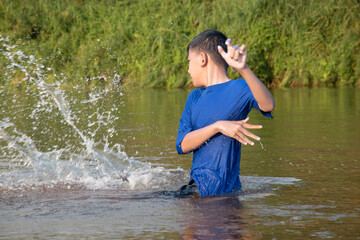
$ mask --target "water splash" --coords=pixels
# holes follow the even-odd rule
[[[185,175],[182,169],[168,169],[163,166],[138,161],[130,157],[122,150],[124,147],[110,139],[117,134],[115,124],[118,119],[118,107],[105,101],[108,91],[107,89],[96,89],[87,94],[87,98],[79,102],[68,93],[62,90],[62,81],[67,80],[59,78],[54,84],[47,83],[47,72],[52,69],[43,67],[33,55],[28,56],[15,45],[9,44],[8,38],[3,38],[0,34],[1,53],[8,61],[7,69],[9,73],[19,70],[24,73],[23,82],[27,82],[32,86],[26,90],[26,94],[21,96],[14,94],[12,102],[23,99],[26,108],[17,110],[17,114],[0,119],[0,188],[22,188],[32,186],[52,186],[65,183],[69,186],[79,185],[92,189],[114,188],[119,189],[148,189],[164,187],[177,175],[181,175],[182,180]],[[66,130],[66,134],[60,134],[58,128],[53,129],[51,122],[55,122]],[[5,104],[3,112],[7,113],[13,107],[10,99]],[[19,116],[24,119],[32,119],[31,125],[23,127]],[[26,97],[34,99],[35,103],[31,106],[26,105]],[[3,90],[0,94],[1,99],[7,99],[8,95]],[[81,112],[84,108],[89,110],[85,113]],[[79,110],[75,108],[81,106]]]
[[[264,150],[264,147],[261,141],[259,139],[258,141],[260,144],[262,149]]]

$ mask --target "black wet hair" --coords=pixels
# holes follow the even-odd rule
[[[227,38],[222,32],[215,30],[213,30],[209,29],[202,32],[195,37],[189,44],[187,48],[188,54],[190,50],[195,50],[199,52],[204,52],[208,54],[215,63],[216,64],[221,66],[224,67],[225,71],[227,71],[228,67],[228,65],[221,55],[220,54],[218,50],[218,46],[220,46],[225,50],[223,51],[227,52],[227,47],[225,43],[227,39]]]

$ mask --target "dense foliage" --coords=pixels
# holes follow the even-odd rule
[[[273,86],[355,85],[359,83],[360,75],[360,3],[355,0],[241,0],[237,1],[223,0],[183,0],[179,1],[169,0],[121,0],[59,0],[1,0],[0,5],[0,34],[27,54],[32,55],[48,68],[48,82],[61,74],[65,76],[70,85],[79,85],[92,82],[112,82],[115,76],[120,76],[122,82],[129,85],[152,87],[181,87],[191,85],[187,72],[187,57],[186,46],[195,35],[206,29],[217,29],[223,32],[236,43],[247,45],[249,53],[248,61],[250,66],[262,81]],[[8,60],[0,52],[0,84],[9,83],[3,79],[10,78],[17,83],[22,79],[23,73],[14,71],[10,74],[5,74]],[[238,76],[232,71],[229,76]],[[4,47],[0,46],[0,51],[4,51]]]

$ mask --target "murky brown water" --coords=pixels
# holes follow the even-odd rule
[[[185,90],[166,91],[153,89],[131,90],[57,91],[56,87],[47,90],[43,88],[10,92],[0,88],[0,239],[54,238],[59,239],[215,239],[360,239],[360,233],[360,165],[360,89],[280,89],[272,91],[277,103],[273,119],[266,119],[255,111],[250,114],[251,123],[263,124],[263,129],[255,131],[261,137],[264,149],[259,145],[243,147],[241,167],[242,180],[246,193],[237,197],[205,199],[179,199],[169,193],[187,180],[191,162],[191,155],[178,156],[174,147],[179,118],[189,91]]]

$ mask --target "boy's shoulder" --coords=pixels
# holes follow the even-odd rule
[[[201,96],[205,89],[206,88],[197,88],[193,90],[192,90],[189,94],[186,101],[186,105],[189,107],[196,103],[197,101]]]
[[[246,91],[249,87],[247,83],[244,79],[239,78],[239,79],[234,80],[230,80],[229,85],[228,83],[226,87],[236,90],[234,89],[242,89]],[[206,93],[206,88],[204,87],[200,88],[196,88],[190,92],[190,93],[188,96],[188,100],[193,100],[199,98],[205,91]]]
[[[196,98],[200,96],[205,89],[206,88],[197,88],[193,90],[192,90],[188,96],[188,100],[190,98]]]
[[[239,85],[243,85],[241,86],[246,85],[247,85],[247,83],[244,79],[240,78],[239,79],[233,80],[232,81],[234,84]]]
[[[233,88],[239,90],[246,91],[250,91],[250,89],[246,81],[247,80],[245,80],[241,78],[234,80],[230,80],[232,81],[232,85],[228,87]]]

